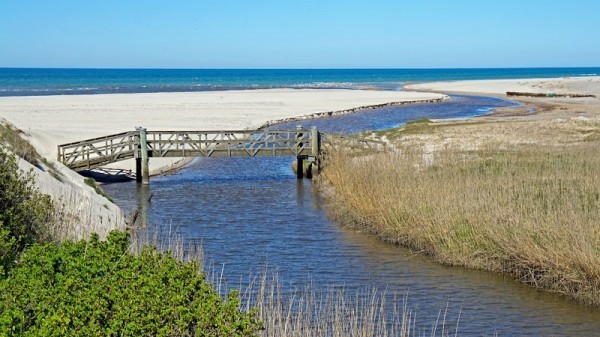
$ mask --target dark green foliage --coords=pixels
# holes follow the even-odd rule
[[[53,203],[49,197],[38,192],[34,184],[31,174],[22,174],[19,170],[15,157],[9,154],[0,147],[0,278],[11,265],[13,265],[17,257],[27,245],[31,244],[42,235],[43,227],[51,220],[54,209]]]
[[[129,253],[129,235],[115,231],[109,235],[108,241],[99,241],[98,236],[93,236],[90,241],[65,242],[60,245],[35,245],[24,253],[17,267],[13,268],[6,279],[0,281],[0,334],[39,336],[253,336],[260,327],[253,312],[245,313],[239,310],[240,301],[236,292],[231,292],[225,301],[220,297],[198,272],[198,266],[194,263],[184,263],[176,260],[168,254],[158,253],[154,247],[148,247],[136,256]]]

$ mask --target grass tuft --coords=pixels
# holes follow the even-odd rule
[[[111,197],[107,194],[105,192],[102,188],[96,185],[96,181],[92,178],[85,178],[84,181],[85,184],[93,188],[97,194],[98,194],[104,197],[110,201],[112,203],[114,203]]]
[[[7,147],[12,152],[35,166],[39,166],[39,161],[41,157],[32,145],[21,136],[24,135],[23,131],[5,122],[0,122],[0,145]]]

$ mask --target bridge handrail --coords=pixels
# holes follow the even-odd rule
[[[331,146],[346,147],[355,152],[378,151],[387,146],[385,142],[371,139],[354,137],[340,134],[320,132],[316,129],[276,130],[185,130],[161,131],[139,129],[135,131],[130,131],[58,145],[58,160],[76,170],[89,169],[106,165],[117,161],[135,158],[147,161],[148,157],[224,156],[241,155],[249,156],[270,155],[289,155],[317,157],[321,155],[321,148]]]
[[[104,136],[77,141],[58,145],[59,148],[69,148],[83,145],[92,144],[100,141],[109,140],[125,136],[138,136],[139,134],[138,132],[134,131],[129,131],[125,132]]]
[[[147,135],[162,134],[258,134],[256,133],[265,134],[278,134],[307,133],[307,130],[264,130],[266,131],[258,130],[205,130],[200,131],[178,130],[169,130],[165,131],[147,131]],[[86,145],[98,143],[126,136],[138,136],[140,132],[134,131],[125,132],[87,139],[58,145],[58,149],[66,149]]]
[[[155,156],[163,156],[168,155],[173,151],[182,151],[183,154],[198,151],[207,156],[216,155],[225,151],[239,151],[246,147],[248,155],[256,155],[262,150],[277,150],[280,154],[282,149],[290,149],[290,154],[297,154],[310,149],[312,144],[310,130],[181,130],[165,131],[145,130],[147,148]],[[59,161],[72,168],[81,169],[88,169],[117,161],[141,156],[140,147],[140,131],[128,131],[105,136],[92,138],[80,141],[57,145],[57,156]]]

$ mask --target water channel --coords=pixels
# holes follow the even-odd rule
[[[106,185],[105,189],[127,213],[139,208],[151,224],[176,228],[187,239],[201,242],[208,263],[223,271],[224,279],[231,285],[236,285],[264,271],[266,265],[277,271],[283,284],[295,285],[310,281],[314,287],[344,287],[349,292],[367,288],[385,289],[388,294],[408,294],[408,307],[413,310],[419,323],[426,326],[435,321],[440,311],[448,307],[447,320],[455,323],[460,317],[458,333],[462,335],[596,335],[600,333],[600,310],[572,303],[555,295],[533,290],[514,281],[489,273],[442,266],[400,247],[384,243],[370,236],[347,229],[329,220],[321,198],[309,180],[297,180],[290,167],[295,157],[264,157],[260,158],[199,158],[175,174],[152,178],[149,188],[137,186],[135,182]],[[491,98],[456,96],[450,102],[384,108],[325,119],[301,122],[304,127],[315,125],[321,130],[345,133],[391,128],[414,119],[463,117],[483,114],[496,107],[511,106],[514,102]],[[297,123],[276,128],[295,128]],[[153,194],[151,202],[147,202],[149,193]]]

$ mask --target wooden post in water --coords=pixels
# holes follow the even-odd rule
[[[304,174],[303,165],[304,160],[302,155],[297,155],[297,179],[303,179]]]
[[[142,160],[137,153],[135,158],[136,164],[136,182],[141,183],[142,181]]]
[[[306,176],[307,179],[313,179],[313,168],[314,162],[309,160],[309,164],[307,165]]]
[[[140,132],[140,146],[141,158],[136,158],[136,167],[137,171],[136,174],[136,178],[139,177],[139,166],[141,166],[141,180],[142,184],[147,185],[149,184],[149,163],[148,152],[146,128],[140,127],[136,129]],[[140,160],[140,165],[138,166],[137,160]]]
[[[317,128],[318,127],[314,126],[311,129],[311,145],[312,155],[316,157],[317,156],[319,155],[320,145],[319,133]]]
[[[311,145],[312,155],[314,160],[310,162],[309,173],[307,173],[311,176],[306,178],[312,179],[313,171],[316,171],[318,174],[319,164],[319,159],[321,143],[320,135],[316,126],[311,127]]]
[[[296,164],[297,172],[297,179],[303,179],[304,174],[303,169],[303,160],[304,162],[302,155],[298,154],[297,157],[297,166]],[[296,128],[297,134],[296,136],[298,141],[300,142],[303,136],[302,129],[303,131],[303,129],[302,125],[297,125]],[[302,146],[301,144],[303,143],[299,143],[298,146],[300,147]]]

